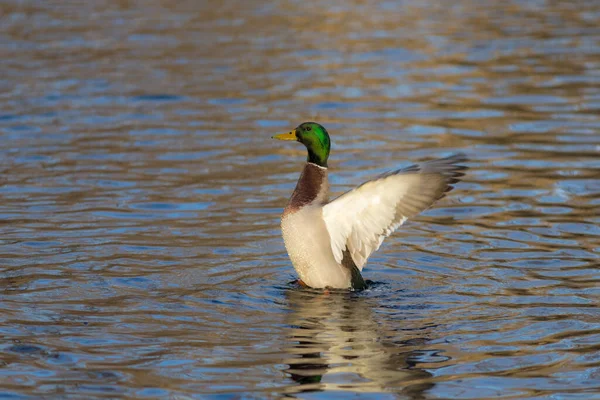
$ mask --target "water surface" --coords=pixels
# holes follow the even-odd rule
[[[171,2],[154,0],[141,3],[122,1],[72,2],[3,2],[0,9],[0,245],[0,398],[107,398],[338,398],[351,393],[361,398],[418,399],[585,399],[600,398],[600,173],[600,5],[590,1],[415,2],[339,1],[277,1]],[[307,119],[325,124],[332,136],[331,176],[333,191],[338,194],[384,171],[460,151],[468,154],[471,168],[463,183],[437,206],[406,224],[371,259],[363,275],[373,282],[366,292],[325,292],[298,288],[280,235],[279,216],[295,184],[305,156],[303,146],[269,140],[272,134],[287,131]]]

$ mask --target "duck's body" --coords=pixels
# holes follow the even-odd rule
[[[281,226],[286,249],[302,283],[313,288],[349,288],[360,289],[366,287],[361,272],[370,254],[379,248],[383,240],[408,219],[429,207],[451,190],[466,167],[457,164],[467,159],[463,155],[458,155],[432,161],[384,174],[329,202],[328,198],[329,190],[327,160],[329,153],[329,137],[325,128],[315,123],[304,123],[290,133],[274,136],[281,140],[297,140],[306,145],[309,155],[296,187],[282,215]]]
[[[348,258],[345,262],[337,263],[331,245],[331,238],[323,216],[323,206],[328,203],[328,196],[329,188],[327,168],[319,166],[313,163],[307,162],[304,168],[297,185],[283,213],[281,223],[283,237],[287,251],[301,281],[308,286],[317,288],[330,287],[336,288],[363,287],[364,282],[356,266],[348,264]]]

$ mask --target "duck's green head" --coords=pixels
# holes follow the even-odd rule
[[[327,167],[327,161],[330,150],[330,139],[328,133],[324,127],[317,123],[313,122],[305,122],[290,132],[273,136],[274,139],[290,141],[297,141],[304,144],[308,151],[308,156],[307,161],[323,167]]]

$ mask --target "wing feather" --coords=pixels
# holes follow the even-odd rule
[[[341,263],[347,249],[358,269],[362,270],[369,256],[380,247],[384,239],[392,233],[408,219],[428,208],[435,202],[445,196],[462,177],[467,167],[459,164],[468,160],[462,153],[451,156],[414,165],[383,174],[342,195],[324,206],[323,216],[331,238],[332,251],[337,262]]]

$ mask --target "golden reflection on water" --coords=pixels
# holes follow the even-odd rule
[[[599,240],[600,62],[598,1],[421,2],[241,1],[173,3],[157,0],[140,3],[110,0],[95,2],[3,2],[0,42],[0,196],[0,383],[6,395],[57,398],[200,398],[206,394],[253,397],[324,397],[354,394],[378,398],[552,398],[587,395],[599,391]],[[331,179],[334,192],[342,192],[386,170],[463,150],[472,159],[468,176],[448,198],[389,238],[364,271],[374,285],[363,293],[313,292],[288,284],[294,277],[279,231],[279,215],[296,182],[305,155],[302,147],[278,147],[268,137],[309,119],[325,124],[332,136]]]
[[[434,385],[429,379],[431,374],[414,366],[419,358],[419,344],[427,339],[425,338],[404,343],[393,341],[396,334],[391,326],[381,326],[373,312],[379,304],[371,298],[346,292],[323,293],[319,291],[293,289],[286,291],[286,297],[290,307],[290,314],[286,321],[289,326],[287,351],[290,357],[283,361],[290,366],[287,371],[295,382],[299,383],[302,387],[290,386],[291,392],[329,390],[340,391],[383,392],[396,392],[414,399],[425,398],[423,393]]]

